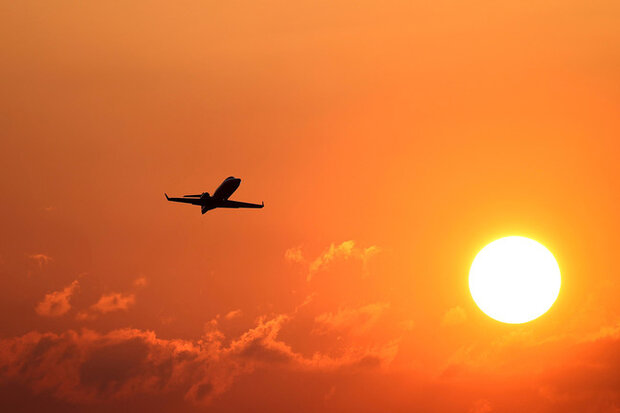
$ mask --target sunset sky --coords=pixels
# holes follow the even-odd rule
[[[0,0],[0,212],[0,411],[9,411],[319,412],[620,412],[620,293],[618,263],[620,243],[620,4],[617,0],[489,1],[16,1]],[[516,325],[497,322],[478,309],[467,286],[473,257],[488,243],[511,234],[535,239],[552,251],[562,272],[562,289],[552,309],[535,321]],[[166,202],[164,196],[211,192],[230,174],[243,179],[232,199],[266,204],[262,210],[215,210],[201,216],[199,207]]]

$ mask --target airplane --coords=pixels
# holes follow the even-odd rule
[[[207,191],[196,195],[185,195],[180,198],[169,197],[165,192],[166,199],[169,201],[192,204],[201,206],[201,211],[203,215],[210,210],[217,208],[263,208],[265,203],[257,204],[234,201],[228,199],[237,189],[241,183],[241,179],[230,176],[224,180],[211,196]]]

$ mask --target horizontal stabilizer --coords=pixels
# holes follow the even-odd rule
[[[203,199],[191,198],[185,198],[169,197],[165,194],[168,201],[184,203],[196,205],[201,205],[205,204]]]

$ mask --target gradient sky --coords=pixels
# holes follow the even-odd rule
[[[116,411],[120,408],[162,411],[229,411],[618,412],[620,408],[620,310],[617,259],[620,248],[620,116],[620,3],[616,1],[253,1],[49,2],[2,0],[0,17],[0,194],[0,405],[7,411]],[[537,239],[554,253],[562,271],[563,285],[556,304],[538,320],[521,325],[506,325],[488,318],[474,304],[466,283],[473,256],[486,244],[508,234]],[[263,210],[217,210],[201,216],[198,208],[165,202],[163,192],[176,195],[213,190],[229,174],[244,180],[232,199],[266,203]]]

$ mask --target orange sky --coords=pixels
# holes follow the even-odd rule
[[[620,310],[616,263],[620,242],[620,163],[620,4],[616,1],[387,1],[313,1],[223,2],[190,0],[141,2],[1,1],[0,23],[0,189],[3,196],[0,219],[0,403],[11,411],[109,411],[124,407],[162,411],[235,411],[616,412],[620,409]],[[468,268],[477,252],[486,244],[505,235],[531,236],[549,248],[559,262],[564,282],[558,300],[548,313],[531,323],[510,326],[488,318],[474,305],[467,287]],[[264,210],[215,210],[201,217],[198,207],[166,203],[163,192],[175,195],[213,190],[229,174],[244,180],[232,199],[266,203]]]

